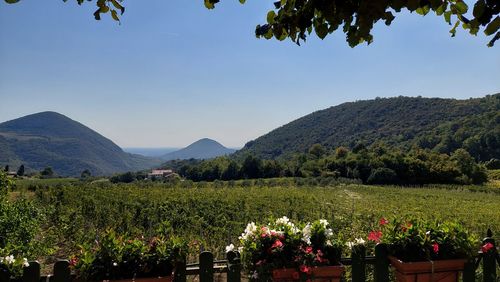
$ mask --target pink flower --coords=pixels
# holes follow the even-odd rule
[[[308,274],[312,271],[311,270],[308,266],[304,265],[301,265],[300,267],[300,271],[304,273]]]
[[[272,249],[276,248],[280,248],[284,245],[283,244],[280,240],[276,240],[271,247]]]
[[[307,246],[309,247],[306,247],[305,251],[308,255],[309,254],[313,252],[313,248],[311,246]]]
[[[382,217],[379,221],[379,224],[382,226],[387,224],[390,222],[388,220]]]
[[[437,243],[435,243],[431,246],[433,246],[433,251],[436,255],[439,251],[439,244]]]
[[[494,245],[491,243],[489,242],[485,244],[481,247],[481,249],[483,253],[487,253],[490,250],[494,248]]]
[[[378,243],[379,241],[380,243],[380,239],[382,235],[382,232],[380,231],[371,231],[368,236],[368,240],[373,241]]]
[[[267,261],[265,260],[260,260],[256,262],[256,265],[259,266],[265,263]]]

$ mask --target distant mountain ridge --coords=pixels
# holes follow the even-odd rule
[[[465,148],[478,160],[488,160],[492,158],[500,158],[500,93],[480,98],[463,100],[434,98],[408,97],[380,98],[346,103],[315,112],[293,121],[274,130],[246,144],[243,149],[235,153],[235,157],[253,154],[264,159],[286,158],[298,153],[304,153],[314,144],[318,143],[330,149],[340,146],[353,147],[359,143],[369,145],[378,142],[383,142],[389,145],[408,148],[415,145],[424,148],[428,148],[444,153],[449,153],[459,148]]]
[[[95,175],[106,175],[124,171],[145,169],[156,165],[160,161],[141,156],[126,153],[118,146],[110,140],[89,128],[61,114],[49,111],[33,114],[9,121],[0,124],[0,164],[16,167],[23,164],[29,169],[40,170],[48,166],[52,167],[57,174],[65,176],[78,176],[83,170],[88,169]]]
[[[204,138],[195,142],[184,148],[174,152],[168,153],[160,157],[162,160],[166,161],[180,159],[207,159],[214,158],[219,156],[228,155],[233,153],[237,150],[224,147],[223,145],[216,141],[208,138]]]

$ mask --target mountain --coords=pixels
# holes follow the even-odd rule
[[[181,148],[173,148],[169,147],[159,148],[153,148],[131,147],[129,148],[123,148],[124,151],[129,153],[143,155],[143,156],[152,157],[159,157],[165,154],[179,150]]]
[[[195,142],[184,148],[174,152],[168,153],[160,157],[161,159],[166,161],[170,160],[183,159],[207,159],[214,158],[219,156],[228,155],[234,153],[236,150],[224,147],[223,145],[214,140],[206,138],[204,138]]]
[[[346,103],[312,113],[289,123],[272,131],[267,134],[247,143],[242,150],[238,151],[235,156],[243,156],[250,153],[260,157],[269,159],[290,157],[294,154],[307,152],[312,145],[318,143],[330,149],[340,146],[344,146],[352,148],[359,143],[369,145],[379,141],[387,144],[404,148],[415,146],[432,149],[444,153],[450,153],[459,148],[465,148],[478,160],[488,160],[492,158],[500,158],[500,93],[480,98],[462,100],[434,98],[410,97],[380,98],[369,100]]]
[[[157,165],[159,161],[141,156],[126,153],[118,146],[108,139],[89,128],[65,116],[55,112],[41,112],[5,122],[0,124],[0,164],[16,168],[22,164],[29,170],[40,170],[50,165],[58,175],[69,176],[79,176],[83,170],[89,169],[93,175],[106,175],[124,171],[145,169]]]

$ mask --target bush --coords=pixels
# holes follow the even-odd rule
[[[397,183],[397,176],[393,169],[385,168],[378,168],[373,170],[372,171],[372,172],[368,178],[367,181],[368,184],[393,184]]]

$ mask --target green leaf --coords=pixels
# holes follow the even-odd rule
[[[119,16],[118,18],[117,11],[115,10],[111,10],[111,15],[112,17],[115,21],[119,21]]]
[[[482,16],[485,10],[486,5],[484,1],[485,0],[478,0],[474,6],[473,12],[473,16],[476,18],[478,18]]]
[[[123,15],[123,14],[125,10],[125,8],[115,0],[111,0],[112,3],[116,9],[120,10],[122,15]]]
[[[444,17],[446,22],[451,25],[451,13],[453,12],[449,11],[445,11],[447,12],[444,12]]]
[[[491,35],[499,30],[500,26],[500,18],[498,15],[493,21],[488,24],[484,32],[487,35]]]
[[[324,39],[328,33],[328,28],[327,24],[319,24],[315,29],[315,31],[318,37],[322,39]]]
[[[267,21],[269,24],[273,24],[275,21],[274,19],[276,15],[274,11],[269,11],[267,15]]]
[[[18,2],[21,0],[5,0],[5,2],[9,4],[13,4]]]
[[[452,37],[455,37],[456,33],[456,29],[459,25],[460,21],[457,20],[457,21],[453,27],[450,31]]]
[[[209,0],[205,0],[204,3],[205,7],[208,9],[213,9],[215,8],[214,3],[213,3]]]
[[[247,1],[245,0],[239,0],[240,3],[243,4]]]
[[[416,13],[420,15],[425,16],[430,10],[429,6],[423,6],[425,7],[420,7],[416,9]]]
[[[454,5],[453,5],[459,14],[463,14],[467,13],[468,9],[467,3],[466,5],[464,2],[458,2]]]

